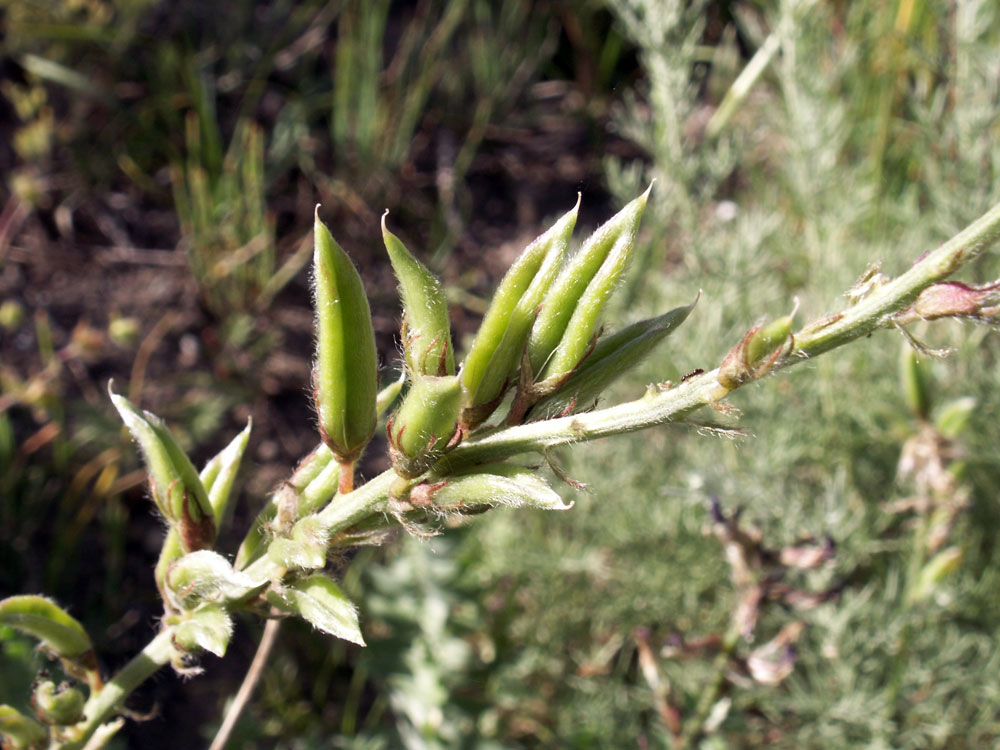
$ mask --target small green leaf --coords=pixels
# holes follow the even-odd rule
[[[74,724],[81,719],[85,701],[83,693],[78,689],[65,682],[59,685],[50,680],[43,680],[35,686],[32,696],[32,705],[40,719],[49,724],[64,726]]]
[[[182,648],[189,651],[203,649],[219,657],[224,656],[233,631],[232,619],[224,607],[215,603],[205,603],[188,614],[187,618],[174,627],[174,640]]]
[[[655,347],[684,322],[696,304],[697,299],[689,305],[677,308],[661,316],[637,322],[609,336],[599,339],[594,349],[556,392],[540,400],[534,407],[532,413],[532,419],[548,418],[590,407],[610,384],[633,369],[647,357]]]
[[[528,245],[503,278],[462,365],[460,376],[465,394],[463,424],[473,427],[485,420],[490,414],[479,408],[495,401],[516,373],[540,304],[563,267],[580,204],[579,194],[577,204],[542,235]]]
[[[600,313],[627,265],[650,190],[651,184],[646,192],[634,200],[592,234],[555,280],[545,297],[529,338],[528,347],[529,361],[536,381],[559,377],[572,371],[591,345]]]
[[[323,574],[313,574],[290,584],[282,589],[280,594],[269,592],[268,598],[275,606],[302,617],[319,630],[359,645],[365,645],[361,632],[356,608],[335,583]]]
[[[249,438],[253,420],[248,420],[246,428],[237,435],[226,448],[209,461],[200,474],[200,478],[206,490],[216,524],[221,524],[230,496]]]
[[[2,704],[0,708],[0,737],[5,738],[4,747],[9,747],[18,750],[41,746],[48,736],[48,731],[40,724],[30,717],[23,714],[10,705]]]
[[[500,505],[517,508],[522,507],[531,507],[548,510],[567,510],[571,508],[534,470],[510,464],[493,464],[480,467],[473,473],[443,478],[444,484],[433,489],[431,499],[436,506],[443,510],[466,510]]]
[[[71,659],[85,655],[92,650],[91,640],[83,627],[78,621],[49,599],[34,595],[20,595],[6,598],[0,602],[0,625],[9,626],[40,640],[43,646],[60,657]]]
[[[180,611],[189,611],[207,601],[239,598],[248,594],[267,581],[263,579],[255,579],[240,571],[236,571],[223,556],[211,551],[201,550],[180,557],[169,566],[165,578],[165,588],[174,608]]]
[[[326,226],[319,220],[317,207],[315,227],[314,278],[317,336],[317,357],[314,372],[314,395],[318,411],[321,436],[340,463],[350,463],[356,459],[370,439],[376,427],[377,359],[370,309],[360,276],[347,255],[334,240]]]
[[[416,260],[399,239],[386,228],[387,210],[382,219],[382,234],[391,263],[399,284],[404,309],[403,342],[405,360],[412,375],[454,376],[455,369],[446,296],[439,279],[422,264]]]
[[[459,379],[455,376],[438,377],[428,376],[418,376],[414,381],[403,402],[388,424],[391,457],[397,473],[408,478],[421,474],[440,456],[456,432],[462,395]]]

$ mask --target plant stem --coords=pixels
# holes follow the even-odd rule
[[[275,643],[282,621],[278,619],[271,619],[266,622],[262,636],[252,662],[236,695],[214,739],[208,750],[223,750],[229,740],[237,722],[250,699],[262,675],[271,651]]]
[[[172,629],[166,628],[158,634],[99,691],[91,696],[85,707],[83,724],[79,728],[80,736],[72,742],[62,746],[66,750],[72,750],[83,747],[93,734],[111,715],[120,710],[124,701],[140,684],[170,661],[173,650],[172,643]]]
[[[683,732],[675,746],[676,750],[691,750],[703,734],[706,722],[714,706],[720,697],[726,682],[726,669],[740,639],[739,629],[734,625],[727,631],[720,651],[713,662],[713,673],[711,679],[703,688],[699,695],[693,716],[683,721]]]
[[[719,402],[731,391],[717,382],[718,369],[688,379],[675,386],[667,384],[653,388],[638,400],[587,413],[506,428],[458,445],[436,464],[433,471],[441,476],[470,465],[501,460],[522,453],[541,452],[551,447],[601,438],[679,421],[701,407]],[[924,288],[947,277],[981,253],[1000,236],[1000,203],[966,228],[914,264],[912,268],[836,316],[813,323],[795,334],[793,347],[770,369],[778,370],[806,360],[892,324],[892,316],[910,304]],[[100,691],[93,695],[87,704],[79,738],[63,747],[79,750],[136,687],[171,659],[171,629],[164,629]],[[390,469],[350,492],[337,494],[316,515],[334,535],[383,510],[396,474]],[[280,580],[286,572],[263,554],[243,572],[259,581]],[[711,708],[723,683],[716,679],[698,702]],[[316,506],[322,505],[323,490],[316,499]]]
[[[591,412],[507,428],[478,439],[473,438],[453,449],[436,467],[441,474],[474,464],[502,460],[517,454],[542,450],[562,445],[645,429],[654,426],[679,421],[700,407],[718,402],[730,392],[717,381],[718,369],[687,379],[677,386],[652,389],[641,399]],[[794,335],[793,349],[779,360],[771,370],[777,370],[797,364],[890,325],[892,316],[906,307],[928,286],[947,277],[979,255],[1000,236],[1000,203],[945,243],[925,256],[904,273],[839,314],[811,324]]]

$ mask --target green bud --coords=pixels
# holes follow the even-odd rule
[[[317,356],[314,372],[314,397],[318,412],[321,437],[340,463],[351,463],[357,458],[370,439],[376,426],[377,360],[371,314],[360,276],[346,254],[334,240],[326,226],[319,220],[317,207],[315,227],[314,279],[317,335]]]
[[[416,506],[432,505],[441,511],[471,512],[495,506],[522,507],[531,507],[549,510],[565,510],[571,507],[531,469],[509,464],[493,464],[477,467],[475,473],[449,476],[438,482],[420,485],[413,489],[409,501]]]
[[[749,381],[766,375],[778,360],[790,335],[796,310],[790,314],[777,319],[769,323],[755,326],[748,331],[740,342],[728,352],[720,365],[717,377],[719,384],[731,390]]]
[[[214,541],[216,531],[215,516],[205,488],[194,467],[164,423],[155,415],[138,409],[125,398],[112,392],[109,384],[110,398],[133,437],[139,445],[150,477],[151,492],[158,508],[173,528],[177,528],[185,552],[210,547]]]
[[[216,603],[205,603],[196,608],[174,627],[173,637],[175,645],[186,651],[206,650],[219,657],[224,656],[233,631],[232,619],[224,607]]]
[[[546,295],[529,337],[528,355],[533,374],[537,380],[562,377],[572,371],[591,347],[600,313],[626,268],[651,186],[647,190],[594,232],[559,275]]]
[[[462,366],[460,375],[464,392],[463,424],[475,427],[487,418],[513,375],[517,372],[525,346],[540,305],[564,263],[579,210],[580,195],[573,209],[565,214],[545,233],[529,244],[505,275],[496,292]]]
[[[221,524],[238,470],[249,439],[253,420],[248,420],[247,427],[236,436],[226,448],[210,460],[203,469],[199,476],[206,491],[216,524]]]
[[[941,435],[948,439],[954,439],[960,436],[968,427],[970,420],[978,405],[977,399],[973,397],[964,397],[950,401],[940,408],[939,414],[935,420],[935,427]]]
[[[247,595],[266,581],[249,577],[245,572],[236,571],[223,556],[211,551],[201,550],[184,555],[173,562],[168,569],[165,576],[165,588],[172,607],[178,611],[190,611],[208,601],[239,598]]]
[[[746,354],[746,362],[748,367],[755,368],[771,356],[784,345],[790,335],[794,316],[788,314],[760,327],[747,343]]]
[[[677,308],[661,316],[637,322],[609,336],[599,339],[594,349],[557,391],[536,403],[532,412],[532,418],[549,418],[591,406],[610,384],[639,365],[652,351],[661,342],[686,319],[696,304],[697,300],[689,305]]]
[[[17,750],[40,747],[48,736],[48,730],[32,718],[21,713],[11,705],[3,704],[0,707],[0,737],[4,739],[3,747]]]
[[[268,602],[286,612],[300,616],[321,631],[362,646],[366,645],[360,630],[357,610],[353,603],[345,596],[337,584],[324,575],[317,573],[293,582],[287,586],[267,593]]]
[[[78,689],[65,682],[58,685],[50,680],[44,680],[36,685],[32,697],[32,706],[41,720],[48,724],[65,726],[77,723],[81,718],[85,701],[83,693]]]
[[[444,376],[455,374],[454,354],[452,348],[447,301],[440,280],[422,264],[414,258],[399,239],[386,228],[386,212],[382,218],[382,233],[392,266],[398,281],[404,309],[402,339],[406,364],[413,376],[426,375]]]
[[[435,377],[423,376],[415,379],[400,407],[390,420],[387,427],[393,464],[397,473],[406,478],[415,477],[427,470],[442,453],[456,433],[462,394],[458,376]]]

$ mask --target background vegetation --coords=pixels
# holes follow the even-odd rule
[[[159,609],[151,574],[159,534],[133,450],[102,392],[107,380],[175,425],[201,459],[253,415],[256,428],[234,528],[245,529],[263,495],[316,440],[307,398],[311,321],[305,271],[313,206],[318,202],[367,278],[385,373],[398,369],[396,294],[379,241],[377,216],[388,206],[401,236],[443,275],[456,305],[456,340],[472,329],[496,280],[516,251],[583,190],[582,223],[592,225],[657,179],[629,286],[608,318],[615,326],[702,298],[689,320],[620,394],[715,365],[761,315],[781,316],[799,302],[803,320],[834,310],[871,261],[896,274],[1000,199],[1000,12],[990,0],[656,2],[652,0],[226,3],[78,0],[3,3],[0,164],[0,594],[50,592],[88,627],[108,668],[122,664],[149,636]],[[744,592],[712,528],[712,499],[775,549],[829,536],[837,551],[823,566],[786,580],[798,589],[832,594],[807,612],[782,603],[765,607],[753,644],[738,644],[701,747],[981,748],[1000,739],[996,523],[1000,480],[996,336],[989,327],[947,323],[915,332],[930,349],[954,348],[948,359],[920,356],[931,407],[908,400],[898,376],[903,337],[884,333],[734,396],[746,440],[663,429],[558,455],[564,473],[591,486],[569,514],[494,513],[434,540],[404,539],[345,561],[348,592],[362,603],[368,649],[360,650],[288,625],[233,747],[668,747],[672,709],[691,716],[719,666],[697,639],[726,633]],[[133,709],[158,715],[130,726],[121,747],[201,746],[211,735],[254,650],[257,625],[246,622],[225,661],[206,659],[206,675],[187,684],[167,674],[136,696]],[[945,412],[947,482],[932,486],[928,473],[898,471],[907,442]],[[798,620],[806,624],[777,685],[753,679],[750,652]],[[36,658],[25,641],[3,632],[0,702],[19,702]],[[1000,277],[995,254],[977,263],[971,282]],[[955,427],[956,397],[976,399],[963,431]],[[765,64],[751,87],[733,84],[751,59]],[[926,566],[944,550],[955,550],[938,570]]]

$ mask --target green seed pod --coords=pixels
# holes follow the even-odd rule
[[[83,693],[78,689],[65,682],[58,685],[50,680],[44,680],[36,685],[32,695],[32,706],[41,720],[48,724],[65,726],[77,723],[81,718],[85,701]]]
[[[661,342],[684,322],[696,304],[696,300],[689,305],[677,308],[661,316],[637,322],[609,336],[600,339],[591,353],[557,391],[536,403],[531,412],[532,419],[549,418],[590,406],[610,384],[639,365],[652,351]]]
[[[900,361],[900,378],[906,402],[912,413],[922,420],[927,419],[930,411],[930,387],[926,365],[922,364],[913,348],[908,344],[904,343]]]
[[[18,750],[41,746],[48,736],[48,732],[45,727],[30,717],[20,713],[16,708],[3,703],[0,707],[0,737],[4,740],[3,747]]]
[[[370,310],[360,276],[346,254],[334,240],[326,226],[319,220],[317,207],[315,227],[314,279],[317,335],[317,356],[314,372],[314,397],[318,412],[321,437],[330,448],[339,463],[353,463],[370,439],[376,426],[377,358]]]
[[[626,268],[645,206],[651,189],[653,185],[593,233],[556,279],[545,298],[531,332],[528,344],[528,357],[536,381],[562,377],[573,370],[591,346],[600,313]]]
[[[529,244],[505,275],[496,292],[462,366],[460,375],[464,393],[463,424],[474,427],[486,419],[511,377],[518,369],[524,348],[540,304],[563,266],[578,213],[580,201],[579,197],[573,209],[562,216],[549,230]]]
[[[407,479],[425,472],[441,454],[456,433],[461,402],[461,386],[457,376],[437,377],[426,376],[416,378],[398,410],[390,420],[387,427],[390,444],[390,453],[396,472]]]
[[[155,415],[138,409],[125,398],[112,392],[109,384],[110,398],[141,450],[150,478],[151,491],[157,507],[173,528],[177,528],[185,551],[208,548],[214,542],[216,530],[215,516],[205,488],[194,467],[164,423]]]
[[[393,269],[398,281],[404,309],[402,340],[407,366],[414,377],[421,375],[445,376],[455,374],[454,354],[452,348],[447,301],[440,280],[410,254],[398,237],[387,230],[386,223],[387,210],[382,219],[382,230],[384,241]]]

